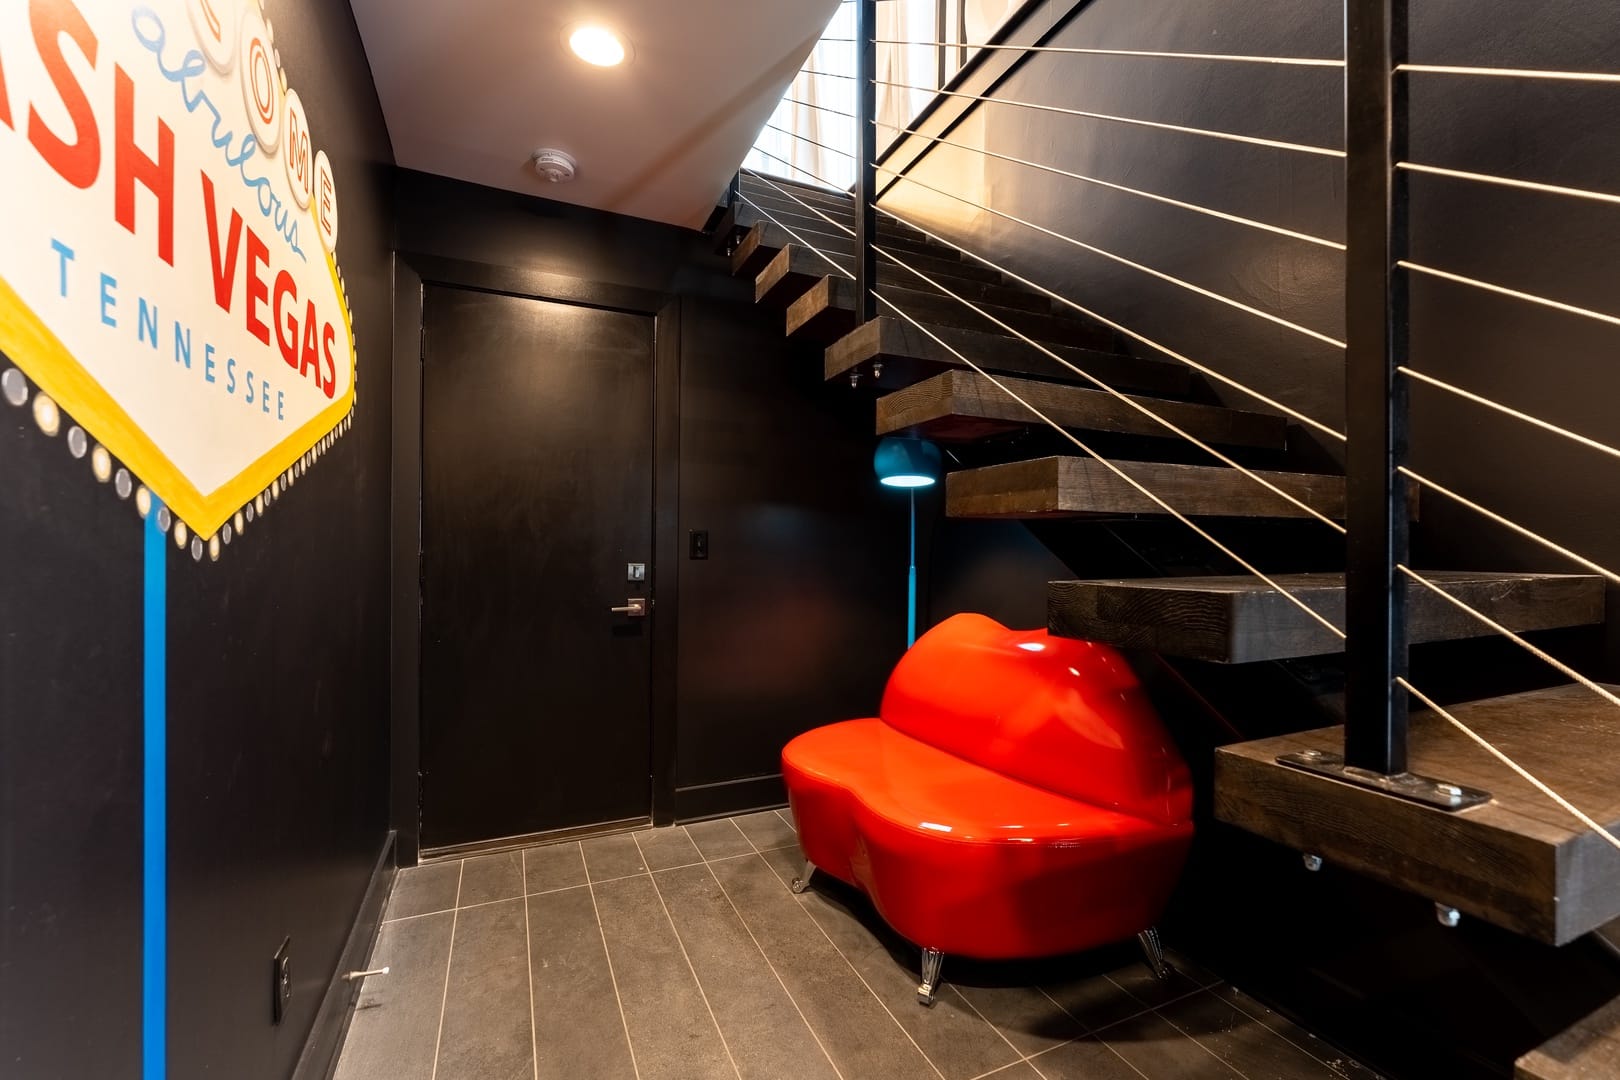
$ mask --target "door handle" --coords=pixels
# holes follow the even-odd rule
[[[626,606],[616,606],[610,609],[613,613],[626,615],[635,618],[644,618],[647,614],[648,600],[643,597],[633,597],[628,599]]]

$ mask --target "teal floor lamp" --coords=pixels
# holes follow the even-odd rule
[[[885,487],[907,491],[910,503],[910,550],[908,580],[908,617],[907,648],[915,643],[917,618],[916,516],[915,497],[917,490],[934,486],[942,474],[942,455],[933,443],[915,439],[890,437],[880,440],[874,458],[875,470],[880,483]]]

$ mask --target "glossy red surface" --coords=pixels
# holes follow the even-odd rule
[[[1027,957],[1076,951],[1131,936],[1157,920],[1181,870],[1192,833],[1188,772],[1135,677],[1118,653],[1104,646],[1002,627],[984,616],[959,614],[919,639],[892,673],[879,717],[833,724],[799,736],[783,750],[784,773],[805,854],[817,867],[864,890],[887,921],[909,940],[949,953],[988,958]]]

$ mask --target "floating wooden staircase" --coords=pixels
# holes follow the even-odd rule
[[[756,301],[782,312],[785,333],[825,344],[823,377],[876,391],[875,433],[919,435],[947,445],[962,465],[947,476],[945,514],[957,519],[1172,518],[1142,487],[1190,518],[1286,522],[1318,514],[1337,521],[1346,513],[1344,477],[1288,468],[1289,423],[1282,416],[1224,406],[1185,365],[1125,352],[1115,332],[880,213],[878,244],[935,281],[934,285],[879,257],[878,295],[901,309],[856,326],[854,284],[833,268],[854,269],[852,238],[793,198],[851,227],[854,206],[847,196],[781,182],[792,195],[745,174],[742,203],[726,215],[716,235],[736,274],[754,278]],[[1488,790],[1491,803],[1450,813],[1278,764],[1283,752],[1342,750],[1343,729],[1332,728],[1223,748],[1215,761],[1218,817],[1545,942],[1562,943],[1620,915],[1620,853],[1438,716],[1417,714],[1411,742],[1412,770]],[[1221,665],[1290,660],[1339,652],[1341,640],[1271,587],[1253,577],[1211,576],[1055,582],[1048,589],[1050,631]],[[1620,786],[1610,766],[1620,745],[1620,711],[1578,686],[1459,705],[1458,716],[1603,821],[1620,827]],[[1514,632],[1529,633],[1602,624],[1605,582],[1594,575],[1434,572],[1425,576]],[[1486,636],[1488,628],[1425,588],[1408,590],[1411,638],[1417,644]],[[1222,447],[1287,497],[1230,468],[1185,463],[1188,443],[1086,377],[1097,379],[1206,443]],[[1344,576],[1335,570],[1273,578],[1332,623],[1344,621]],[[1108,458],[1051,452],[1062,438],[1005,392],[1015,393]],[[1042,346],[1037,348],[939,290],[954,292]]]

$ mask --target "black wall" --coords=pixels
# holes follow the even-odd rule
[[[904,647],[905,501],[884,498],[872,472],[871,398],[821,384],[819,350],[785,341],[780,314],[754,308],[750,283],[730,278],[710,239],[690,231],[402,171],[398,180],[398,246],[403,261],[463,283],[562,299],[610,298],[660,313],[660,332],[679,322],[676,356],[660,340],[659,416],[674,415],[672,443],[661,450],[677,460],[674,504],[660,506],[659,543],[677,556],[656,587],[655,618],[675,607],[675,634],[654,640],[672,645],[673,669],[655,691],[655,723],[665,723],[674,813],[685,819],[780,802],[779,751],[788,738],[813,726],[874,711],[887,673]],[[420,444],[401,426],[398,433],[396,528],[407,541],[396,555],[402,639],[412,634],[414,501],[410,494]],[[409,343],[401,332],[398,410],[402,419],[410,413]],[[687,532],[708,530],[712,555],[704,562],[684,558]],[[401,701],[410,699],[410,662],[395,661]],[[416,719],[401,709],[396,744],[408,745]],[[409,754],[395,765],[402,789],[414,782]],[[414,804],[396,800],[403,833],[413,825]]]
[[[1210,824],[1178,912],[1180,934],[1196,936],[1209,960],[1398,1075],[1507,1076],[1513,1058],[1616,990],[1616,971],[1582,946],[1555,952],[1480,925],[1446,933],[1422,900],[1336,874],[1302,875],[1295,855]],[[900,156],[922,155],[916,178],[1338,339],[1343,337],[1343,265],[1341,252],[955,147],[927,149],[914,141]],[[1342,352],[1335,347],[903,180],[886,193],[883,205],[1338,429],[1344,426]],[[948,139],[1333,240],[1344,241],[1344,160],[1008,105],[1004,102],[941,108],[925,129],[932,134],[961,113]],[[1612,444],[1620,435],[1612,403],[1620,392],[1617,327],[1458,285],[1413,277],[1412,362],[1415,367]],[[1340,69],[1042,53],[1022,60],[993,92],[996,97],[1341,149],[1344,75]],[[1419,175],[1411,179],[1414,260],[1599,311],[1620,314],[1620,207]],[[1607,566],[1620,566],[1620,463],[1421,385],[1413,390],[1413,467]],[[1421,163],[1613,192],[1620,142],[1607,121],[1620,105],[1620,86],[1413,74],[1411,159]],[[1308,7],[1281,0],[1143,3],[1121,0],[1035,4],[1032,32],[1059,25],[1048,45],[1300,57],[1342,57],[1343,5]],[[1620,70],[1620,9],[1598,0],[1447,2],[1413,5],[1413,62],[1609,72]],[[1012,591],[1040,595],[1059,558],[1079,577],[1133,573],[1096,525],[1046,526],[1019,540],[1004,525],[952,524],[935,539],[935,616]],[[1572,564],[1438,496],[1427,496],[1413,536],[1419,567],[1572,571]],[[1422,647],[1414,651],[1414,681],[1445,702],[1560,682],[1558,674],[1505,642]],[[1222,705],[1244,731],[1319,726],[1323,714],[1294,704],[1271,673],[1224,673]],[[1600,680],[1619,674],[1620,606],[1612,589],[1609,630],[1548,636],[1543,644]],[[1237,548],[1277,570],[1287,558],[1251,529]],[[1319,436],[1309,458],[1335,457],[1341,448]],[[1215,386],[1227,404],[1254,407],[1241,393]],[[1316,550],[1322,570],[1336,564],[1331,544]],[[1185,731],[1189,745],[1208,743],[1209,731]]]
[[[362,395],[351,431],[213,563],[169,546],[170,1076],[282,1079],[292,1073],[387,836],[387,536],[389,421],[384,394]],[[56,438],[44,437],[22,409],[0,406],[0,781],[0,1070],[17,1079],[140,1076],[142,577],[143,521]],[[349,8],[319,0],[266,0],[283,66],[309,106],[314,137],[332,158],[343,214],[339,256],[353,310],[361,388],[388,386],[390,366],[389,142]],[[279,1028],[271,1025],[270,957],[290,935],[294,984],[291,1012]]]

